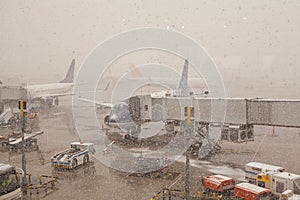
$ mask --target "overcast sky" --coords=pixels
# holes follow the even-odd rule
[[[266,83],[279,82],[276,84],[296,85],[299,78],[300,48],[300,1],[275,1],[271,0],[243,1],[234,0],[222,1],[201,1],[197,0],[191,1],[171,0],[131,1],[91,0],[87,1],[71,0],[52,0],[44,1],[34,0],[20,1],[0,0],[0,70],[1,68],[0,79],[9,83],[15,82],[42,83],[59,81],[64,75],[72,58],[76,59],[76,71],[84,60],[91,50],[104,40],[115,34],[135,28],[144,27],[158,27],[177,30],[191,37],[204,47],[215,60],[222,74],[225,81],[236,80],[242,80],[259,82],[264,79]]]

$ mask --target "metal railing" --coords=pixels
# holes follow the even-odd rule
[[[185,199],[185,194],[183,190],[173,189],[168,189],[166,188],[161,191],[157,192],[150,200],[170,200]],[[224,199],[222,195],[221,194],[213,193],[207,193],[199,191],[198,191],[196,195],[191,195],[190,198],[192,200],[219,200]]]
[[[27,174],[26,174],[28,178],[27,192],[29,189],[29,195],[31,196],[37,194],[35,195],[40,195],[43,190],[45,196],[46,196],[50,193],[47,189],[51,189],[51,193],[59,188],[56,187],[57,177],[45,175],[40,175],[39,178],[39,184],[36,184],[36,185],[32,183],[32,174],[28,173]],[[18,177],[20,181],[21,179],[22,173],[18,173]],[[47,180],[46,181],[42,180],[44,179],[47,178]]]

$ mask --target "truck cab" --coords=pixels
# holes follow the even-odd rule
[[[72,144],[71,142],[70,148],[56,154],[51,158],[51,165],[56,169],[74,169],[81,165],[87,164],[90,160],[90,159],[95,152],[95,149],[93,143],[92,143],[73,142]]]
[[[71,144],[71,149],[74,149],[82,151],[87,150],[92,154],[93,154],[95,153],[95,149],[93,143],[84,143],[78,142],[74,142],[72,143]]]

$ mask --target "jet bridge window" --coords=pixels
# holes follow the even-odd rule
[[[144,111],[148,111],[149,107],[148,109],[148,105],[144,105]]]

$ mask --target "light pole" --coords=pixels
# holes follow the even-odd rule
[[[184,123],[184,127],[186,134],[186,139],[187,147],[186,156],[185,175],[185,198],[186,200],[190,200],[190,161],[191,145],[190,147],[191,141],[191,137],[194,131],[194,104],[193,100],[194,96],[190,94],[190,102],[189,106],[185,107],[186,119]]]
[[[19,101],[20,116],[21,124],[22,143],[21,147],[22,157],[22,169],[24,174],[22,178],[22,193],[25,197],[27,194],[27,188],[26,164],[25,148],[25,141],[24,137],[26,121],[26,101],[21,101],[23,100]]]

